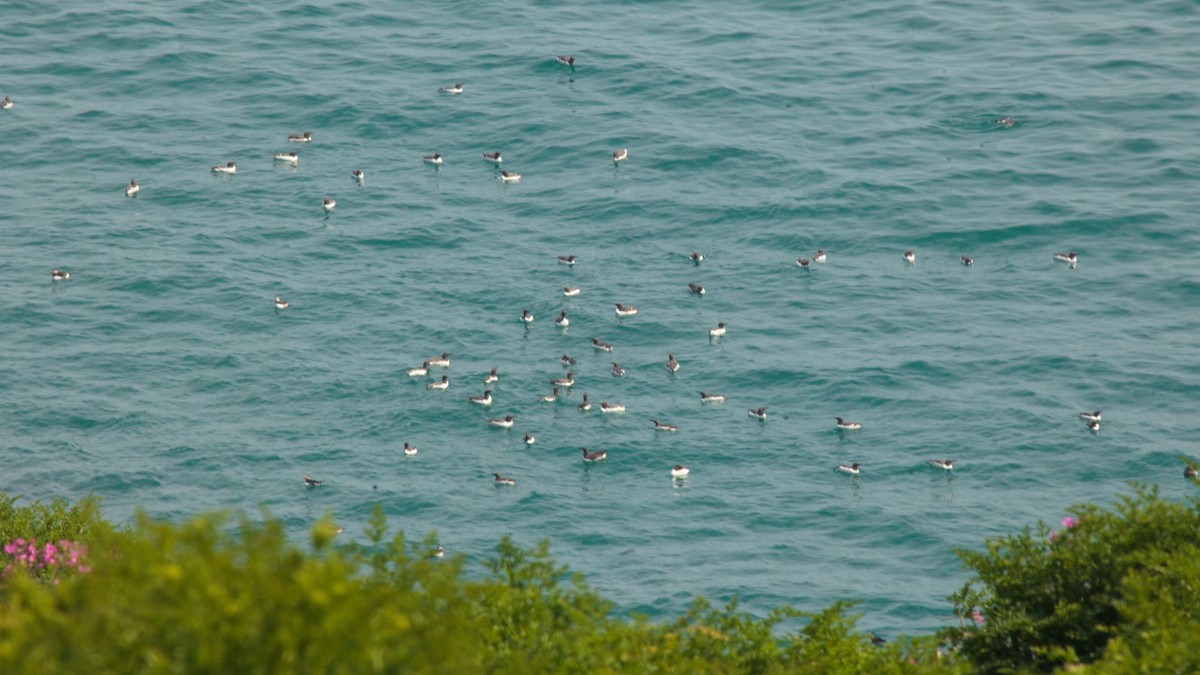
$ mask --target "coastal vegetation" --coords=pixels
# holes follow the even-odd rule
[[[758,617],[741,610],[736,600],[720,607],[698,598],[681,617],[655,622],[622,615],[581,578],[553,560],[547,543],[525,550],[504,537],[480,570],[468,569],[465,556],[443,555],[434,533],[418,541],[390,531],[378,506],[360,543],[344,543],[331,519],[315,524],[304,543],[289,541],[278,520],[217,513],[169,524],[142,516],[121,528],[102,519],[96,499],[23,503],[16,497],[0,495],[0,661],[8,672],[554,673],[787,673],[1047,672],[1082,669],[1099,673],[1200,671],[1194,639],[1200,632],[1200,503],[1195,497],[1170,501],[1153,489],[1137,487],[1108,507],[1079,505],[1056,532],[1041,524],[985,543],[983,550],[959,552],[974,577],[950,599],[962,622],[936,634],[901,638],[885,643],[858,629],[849,601],[810,613],[785,606]]]

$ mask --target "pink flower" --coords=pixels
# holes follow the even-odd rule
[[[984,622],[984,618],[982,614],[979,609],[976,608],[972,610],[972,618],[978,626],[982,626]]]
[[[1062,526],[1065,528],[1069,528],[1073,527],[1079,523],[1074,517],[1068,516],[1062,520]]]

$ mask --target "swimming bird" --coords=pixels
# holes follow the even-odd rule
[[[694,294],[699,296],[703,296],[706,292],[705,288],[698,284],[693,283],[689,283],[688,286],[690,291]]]
[[[527,446],[532,445],[536,442],[535,436],[531,433],[526,433],[523,438],[523,441]]]
[[[805,269],[810,269],[810,262],[808,258],[800,258],[796,260],[796,264],[801,267]]]
[[[698,264],[704,260],[705,256],[699,252],[693,251],[689,257],[694,263]]]
[[[965,255],[960,255],[960,261],[963,265],[968,267],[972,266],[973,262],[972,258]]]
[[[953,469],[953,459],[928,459],[928,463],[936,467],[949,471]]]
[[[351,170],[352,177],[360,183],[364,182],[365,179],[365,175],[363,171],[358,169]]]
[[[556,325],[562,328],[567,328],[570,323],[565,310],[561,310],[559,317],[555,321]]]
[[[708,330],[708,335],[713,338],[717,338],[725,336],[726,332],[726,324],[723,322],[719,322],[717,326]]]
[[[687,477],[690,473],[690,469],[682,465],[677,464],[672,468],[671,473],[672,478],[677,479],[682,479]]]
[[[403,452],[407,456],[414,456],[418,453],[418,449],[407,442],[404,442]]]
[[[299,135],[289,135],[286,139],[290,142],[303,143],[309,143],[312,139],[312,132],[306,131]]]
[[[566,256],[558,256],[557,259],[560,264],[565,264],[569,266],[575,265],[577,260],[577,255],[568,255]]]
[[[323,210],[327,213],[333,210],[336,206],[336,201],[331,198],[326,197],[323,201]]]
[[[818,249],[818,251],[813,255],[812,260],[815,263],[824,263],[828,260],[826,254],[823,249]]]
[[[563,293],[564,297],[573,297],[578,295],[581,293],[581,289],[577,287],[563,287]]]
[[[724,395],[718,394],[710,394],[704,391],[700,391],[700,399],[702,403],[721,403],[725,402],[726,398]]]
[[[281,161],[294,165],[298,165],[298,153],[294,151],[286,153],[275,153],[273,156],[274,160]]]
[[[482,153],[483,158],[487,161],[491,162],[495,164],[500,164],[503,160],[500,152],[497,151],[492,153]]]
[[[609,403],[603,400],[600,405],[601,413],[610,414],[624,413],[626,409],[624,405],[616,403]]]
[[[448,389],[450,383],[447,375],[443,375],[441,380],[433,382],[427,384],[427,389],[436,390],[444,390]]]
[[[668,370],[673,373],[679,370],[680,364],[673,355],[673,353],[668,353],[668,359],[665,365]]]
[[[678,431],[678,427],[670,424],[663,423],[656,419],[652,419],[655,426],[655,429],[659,431],[676,432]]]
[[[484,380],[485,385],[493,383],[498,382],[499,378],[498,375],[497,368],[493,367],[489,373],[485,375]]]
[[[854,463],[850,465],[842,464],[838,466],[838,470],[842,471],[849,474],[856,476],[860,474],[859,463]]]
[[[514,415],[509,414],[502,418],[490,419],[489,424],[497,427],[509,429],[513,427],[514,421]]]
[[[868,634],[869,637],[873,645],[877,647],[882,647],[887,641],[879,636],[872,632]]]
[[[129,197],[134,197],[140,190],[141,188],[132,177],[131,180],[126,189],[125,194]]]
[[[566,376],[562,378],[555,378],[549,381],[552,385],[560,387],[571,387],[575,383],[574,379],[573,372],[568,372]]]
[[[441,356],[428,359],[428,363],[430,366],[448,368],[450,365],[450,352],[443,352]]]
[[[427,553],[427,557],[431,558],[444,559],[444,548],[439,545],[434,548]]]
[[[290,307],[290,303],[282,299],[281,296],[276,296],[274,299],[274,304],[277,309],[281,310],[286,309]]]
[[[0,109],[7,110],[12,109],[14,102],[6,95],[0,103]]]
[[[521,317],[521,321],[527,324],[533,323],[535,317],[528,309],[524,309]]]
[[[607,451],[603,450],[589,452],[588,447],[583,447],[582,452],[583,460],[586,462],[596,462],[605,460],[607,456]]]
[[[1101,421],[1101,411],[1097,410],[1098,411],[1087,412],[1083,412],[1079,413],[1079,417],[1080,417],[1087,421]]]
[[[617,317],[624,317],[636,315],[638,313],[638,309],[633,306],[623,305],[620,303],[615,303]]]
[[[914,251],[910,249],[903,254],[903,258],[907,263],[911,264],[915,264],[915,256]]]
[[[494,484],[498,486],[516,486],[516,480],[512,478],[503,476],[498,473],[493,473],[494,479]]]
[[[514,182],[519,182],[523,175],[516,173],[503,170],[500,173],[500,177],[501,181],[505,183]]]
[[[1069,267],[1075,267],[1077,263],[1077,254],[1073,251],[1068,253],[1054,253],[1053,256],[1055,260],[1067,263]]]
[[[425,360],[421,367],[410,369],[406,372],[409,377],[420,377],[427,376],[429,371],[429,361]]]
[[[836,426],[838,429],[849,430],[859,430],[862,428],[862,424],[857,422],[849,422],[845,421],[840,417],[836,417]]]
[[[628,155],[628,151],[626,147],[621,149],[613,152],[613,159],[614,163],[618,163],[627,159]]]
[[[1184,478],[1195,480],[1200,479],[1200,473],[1195,466],[1191,465],[1185,467],[1184,474]]]
[[[422,156],[424,162],[434,165],[439,166],[443,163],[443,156],[438,153],[427,155]]]
[[[624,377],[626,373],[624,368],[620,366],[617,362],[612,362],[612,367],[611,371],[614,376],[620,377]]]
[[[754,417],[761,420],[765,420],[767,416],[766,414],[767,406],[761,406],[756,409],[748,409],[748,415]]]
[[[592,340],[592,344],[593,348],[600,351],[609,352],[613,352],[613,346],[609,343],[603,342],[593,336]]]
[[[313,487],[322,485],[323,481],[318,480],[314,479],[307,475],[302,478],[307,487]]]
[[[456,83],[452,86],[448,86],[440,87],[439,90],[440,93],[454,94],[461,94],[463,91],[463,83]]]
[[[491,406],[493,402],[492,392],[489,390],[485,390],[482,395],[476,396],[470,396],[469,400],[473,403],[485,406]]]
[[[1014,117],[1010,115],[1004,115],[994,120],[994,124],[1006,128],[1010,128],[1016,124],[1016,121]]]
[[[212,167],[211,171],[216,173],[235,174],[236,172],[236,165],[234,161],[230,161],[224,166],[216,166]]]
[[[1098,420],[1095,420],[1087,422],[1087,426],[1093,433],[1098,433],[1100,429],[1100,423]]]
[[[559,391],[557,387],[554,387],[551,394],[545,395],[538,399],[542,402],[553,402],[557,401]]]
[[[582,401],[576,406],[580,412],[588,412],[592,408],[587,392],[583,392]]]
[[[576,364],[576,360],[568,355],[564,353],[560,360],[561,364],[565,367],[572,366]]]
[[[53,269],[50,273],[51,275],[52,281],[62,281],[69,280],[71,275],[69,271],[57,269]]]
[[[575,57],[570,55],[559,55],[555,56],[557,64],[569,66],[573,68],[575,64]]]

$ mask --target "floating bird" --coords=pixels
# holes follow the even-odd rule
[[[625,369],[616,362],[612,362],[611,372],[614,376],[621,377],[625,377]]]
[[[556,386],[550,394],[542,396],[539,400],[542,402],[553,402],[557,401],[559,389]]]
[[[322,485],[323,481],[318,480],[314,479],[307,475],[302,478],[307,487],[313,487]]]
[[[448,368],[450,365],[450,352],[443,352],[441,356],[428,359],[428,363],[430,366]]]
[[[503,170],[500,173],[500,178],[503,183],[515,182],[519,182],[523,175],[516,173]]]
[[[1200,473],[1195,466],[1191,465],[1184,468],[1184,478],[1195,480],[1200,479]]]
[[[973,265],[973,260],[969,257],[963,254],[960,258],[960,262],[965,266],[969,267]]]
[[[1016,121],[1014,117],[1010,115],[1005,115],[995,119],[993,124],[1006,128],[1010,128],[1016,124]]]
[[[563,287],[563,293],[564,297],[573,297],[578,295],[581,293],[581,289],[577,287]]]
[[[678,431],[678,427],[670,424],[663,423],[656,419],[653,420],[655,427],[655,429],[659,431],[676,432]]]
[[[815,263],[824,263],[828,260],[826,254],[823,249],[818,249],[818,251],[813,255],[812,260]]]
[[[555,323],[558,326],[562,328],[567,328],[570,323],[565,310],[562,310],[558,318],[556,318]]]
[[[456,83],[452,86],[448,86],[440,87],[439,90],[440,93],[454,94],[461,94],[463,91],[463,83]]]
[[[555,386],[564,387],[571,387],[574,383],[574,377],[572,372],[568,372],[566,376],[562,378],[557,378],[550,380],[550,383]]]
[[[443,156],[438,153],[427,155],[422,156],[424,162],[434,165],[439,166],[443,163]]]
[[[521,317],[521,321],[527,324],[534,322],[534,316],[528,309],[524,309]]]
[[[274,304],[277,309],[281,310],[286,309],[290,307],[290,303],[282,299],[281,296],[276,296],[274,299]]]
[[[677,464],[672,468],[671,473],[672,478],[677,479],[682,479],[687,477],[690,473],[690,469],[682,465]]]
[[[704,287],[698,284],[693,283],[689,283],[688,286],[691,292],[696,295],[701,296],[705,295],[706,291]]]
[[[14,102],[6,95],[0,103],[0,109],[7,110],[12,109]]]
[[[862,424],[857,422],[849,422],[845,421],[840,417],[836,417],[836,426],[838,429],[849,430],[859,430],[862,428]]]
[[[429,372],[429,360],[425,360],[421,367],[408,370],[406,374],[410,377],[420,377],[427,376]]]
[[[523,441],[527,446],[532,445],[536,442],[535,436],[531,433],[526,433],[523,438]]]
[[[713,338],[717,338],[725,336],[726,332],[726,324],[723,322],[719,322],[717,326],[708,330],[708,335]]]
[[[558,256],[557,259],[560,264],[565,264],[569,266],[575,265],[577,260],[577,255],[569,255],[567,256]]]
[[[1087,422],[1087,426],[1093,433],[1098,433],[1100,429],[1100,423],[1098,420],[1095,420]]]
[[[352,177],[360,183],[364,182],[365,179],[365,175],[363,171],[358,169],[351,170]]]
[[[928,463],[936,467],[949,471],[953,469],[953,459],[928,459]]]
[[[1055,260],[1067,263],[1069,267],[1075,267],[1077,263],[1077,254],[1073,251],[1068,253],[1054,253],[1053,256]]]
[[[444,390],[448,389],[450,383],[447,375],[443,375],[441,380],[433,382],[427,384],[427,389],[436,390]]]
[[[756,418],[761,420],[765,420],[767,416],[766,414],[767,406],[761,406],[756,409],[748,409],[748,415]]]
[[[514,421],[514,415],[509,414],[502,418],[490,419],[488,424],[498,427],[508,429],[513,427]]]
[[[299,135],[290,135],[286,138],[289,142],[306,143],[310,142],[312,139],[312,132],[306,131]]]
[[[503,476],[498,473],[493,473],[494,479],[494,484],[498,486],[516,486],[516,480],[512,478]]]
[[[600,351],[609,352],[613,352],[613,346],[609,343],[603,342],[593,336],[592,340],[592,344],[593,348]]]
[[[435,547],[435,548],[428,552],[427,557],[431,558],[444,559],[444,548],[440,545]]]
[[[850,465],[845,465],[843,464],[838,466],[838,470],[842,471],[849,474],[856,476],[860,474],[859,463],[854,463]]]
[[[564,367],[573,366],[576,364],[576,360],[568,355],[564,354],[560,359],[560,361]]]
[[[616,414],[623,413],[627,410],[624,405],[616,403],[609,403],[603,400],[600,405],[601,413],[610,414]]]
[[[879,636],[872,632],[868,634],[869,637],[873,645],[877,647],[881,647],[886,644],[887,641]]]
[[[286,153],[275,153],[273,156],[274,160],[281,161],[294,165],[298,165],[298,153],[294,151]]]
[[[679,370],[680,364],[673,355],[673,353],[668,353],[668,359],[665,365],[668,370],[673,373]]]
[[[125,193],[129,197],[134,197],[140,190],[141,188],[132,177],[130,182],[126,188]]]
[[[724,395],[718,394],[710,394],[701,390],[700,395],[700,399],[702,403],[721,403],[725,402],[726,398]]]
[[[1079,417],[1087,421],[1097,421],[1097,422],[1101,420],[1101,411],[1097,410],[1098,411],[1087,412],[1083,412],[1079,413]]]
[[[588,447],[583,447],[582,452],[583,460],[586,462],[596,462],[605,460],[607,456],[607,451],[603,450],[589,452]]]
[[[323,203],[323,210],[327,213],[333,210],[336,206],[336,201],[331,198],[324,198]]]
[[[575,57],[570,55],[559,55],[555,56],[557,64],[569,66],[573,68],[575,64]]]
[[[236,165],[234,161],[230,161],[224,166],[216,166],[212,167],[211,171],[216,173],[235,174],[236,172]]]
[[[693,251],[689,257],[694,263],[698,264],[704,260],[705,256],[699,252]]]
[[[57,269],[53,269],[50,273],[51,275],[52,281],[62,281],[69,280],[71,275],[69,271]]]
[[[503,162],[501,152],[497,151],[492,153],[482,153],[483,158],[487,161],[491,162],[495,164],[499,164]]]
[[[476,396],[470,396],[469,400],[473,403],[485,406],[491,406],[493,402],[492,393],[490,390],[485,390],[482,395]]]
[[[498,382],[499,378],[498,375],[497,368],[492,368],[489,373],[485,375],[484,380],[485,385],[493,383]]]
[[[582,400],[577,407],[580,412],[588,412],[592,408],[587,392],[583,392]]]
[[[810,269],[810,262],[808,258],[800,258],[796,260],[796,264],[801,267],[805,269]]]
[[[407,442],[404,442],[403,452],[407,456],[414,456],[418,454],[418,449]]]
[[[915,264],[915,256],[914,251],[910,249],[903,254],[903,258],[907,263],[911,264]]]
[[[618,163],[627,159],[628,155],[628,151],[625,147],[621,149],[613,152],[613,159],[614,163]]]
[[[617,317],[624,317],[636,315],[638,313],[638,309],[633,306],[622,305],[621,303],[615,303]]]

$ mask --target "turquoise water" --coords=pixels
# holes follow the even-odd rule
[[[108,515],[126,521],[137,507],[173,520],[210,508],[269,509],[296,535],[330,511],[355,539],[376,501],[411,535],[436,529],[446,550],[482,560],[504,533],[527,545],[549,537],[555,554],[626,610],[661,618],[681,611],[696,593],[721,601],[736,595],[756,614],[783,603],[816,610],[838,599],[862,598],[863,628],[887,635],[933,630],[951,621],[947,596],[968,577],[952,551],[1037,521],[1057,522],[1073,502],[1108,499],[1136,480],[1184,493],[1179,453],[1196,453],[1200,384],[1198,231],[1200,21],[1195,3],[1074,2],[628,3],[146,3],[133,12],[114,2],[10,3],[2,11],[0,93],[16,103],[0,113],[1,250],[0,489],[33,497],[102,495]],[[404,371],[448,350],[450,390],[433,392]],[[558,404],[539,403],[567,352],[579,382]],[[628,406],[624,416],[577,412],[582,391]],[[468,403],[492,366],[501,374],[490,410]],[[480,153],[498,150],[523,181],[504,185]],[[793,261],[822,247],[830,259],[806,272]],[[1102,431],[1091,434],[1076,413],[1103,409]],[[583,465],[579,447],[609,450],[605,464]],[[863,422],[861,432],[838,433],[836,415]],[[489,428],[487,418],[515,414],[514,430]],[[727,395],[725,405],[700,405],[700,389]],[[1079,252],[1075,270],[1051,259],[1055,251]],[[955,458],[953,474],[926,465],[929,457]],[[638,316],[617,320],[614,302],[638,305]],[[293,149],[302,157],[294,170],[271,158]],[[491,471],[517,478],[516,488],[494,488]],[[668,476],[676,462],[693,470],[682,486]],[[858,479],[836,472],[839,462],[861,462]],[[654,431],[651,417],[680,426],[677,435]],[[616,345],[612,355],[593,351],[592,336]],[[122,193],[131,176],[144,187],[134,200]],[[721,320],[730,333],[716,341],[705,332]],[[434,151],[447,158],[438,170],[420,160]],[[307,146],[285,142],[306,129],[315,135]],[[558,53],[577,56],[575,70],[554,63]],[[551,319],[564,308],[572,323],[564,332]],[[675,375],[663,368],[669,351],[683,364]],[[517,319],[526,307],[538,318],[527,330]],[[610,152],[624,146],[630,159],[615,167]],[[208,169],[235,160],[234,177]],[[745,411],[769,405],[765,423]],[[461,81],[463,95],[437,92]],[[56,266],[73,278],[51,283]],[[306,490],[305,473],[326,483]]]

